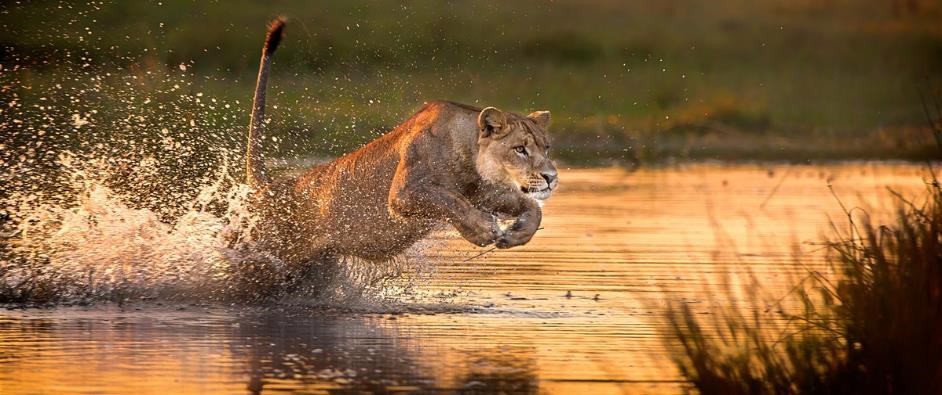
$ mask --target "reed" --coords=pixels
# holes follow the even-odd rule
[[[942,193],[934,176],[927,184],[928,196],[924,202],[917,203],[896,195],[899,206],[895,223],[875,226],[866,220],[857,222],[848,214],[849,232],[826,244],[832,253],[829,258],[839,274],[836,280],[813,274],[794,288],[802,309],[798,314],[778,310],[771,319],[757,310],[754,314],[731,308],[719,314],[716,333],[705,331],[706,325],[685,305],[672,305],[668,312],[670,328],[680,345],[674,362],[701,393],[745,394],[838,393],[939,393],[942,389],[942,300]],[[782,322],[800,324],[782,337],[770,337],[768,328]]]
[[[814,272],[795,284],[791,296],[797,296],[799,309],[769,308],[768,300],[762,300],[756,283],[747,293],[746,302],[754,305],[746,309],[730,307],[715,314],[712,323],[700,318],[686,305],[671,305],[667,313],[669,327],[676,342],[675,363],[698,391],[705,394],[886,393],[940,393],[942,388],[942,231],[942,191],[930,165],[926,199],[915,203],[893,192],[898,205],[895,222],[879,226],[846,210],[848,223],[845,232],[834,226],[836,237],[826,243],[836,278],[828,278]]]

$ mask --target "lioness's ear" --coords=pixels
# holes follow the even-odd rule
[[[481,137],[489,137],[492,135],[499,135],[506,130],[506,117],[504,113],[495,107],[487,107],[480,112],[478,119],[478,124]]]
[[[528,118],[535,122],[536,124],[545,129],[549,127],[551,123],[551,117],[549,111],[536,111],[529,114]]]

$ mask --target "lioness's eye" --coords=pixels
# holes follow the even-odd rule
[[[527,155],[527,152],[525,147],[523,146],[516,146],[518,147],[514,147],[514,151],[520,154]]]

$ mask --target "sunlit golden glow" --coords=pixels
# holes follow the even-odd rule
[[[562,188],[545,206],[543,228],[529,245],[508,250],[473,249],[443,233],[444,246],[425,253],[436,269],[430,280],[418,284],[414,298],[390,309],[375,305],[371,314],[189,306],[78,307],[0,312],[0,392],[186,393],[273,390],[320,393],[341,387],[377,391],[407,391],[419,388],[482,388],[559,393],[677,392],[684,386],[663,344],[663,307],[667,300],[690,302],[698,313],[709,314],[709,290],[721,289],[724,282],[738,282],[747,269],[760,278],[770,294],[787,292],[788,279],[805,269],[794,265],[796,257],[808,267],[824,267],[819,245],[810,244],[831,233],[828,217],[843,225],[843,213],[828,188],[829,182],[846,207],[867,207],[872,215],[885,219],[892,202],[885,186],[914,197],[922,190],[925,169],[914,165],[852,164],[827,166],[692,165],[627,172],[620,169],[560,170]]]

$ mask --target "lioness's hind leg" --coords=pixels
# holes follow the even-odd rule
[[[228,298],[232,298],[247,302],[253,302],[280,296],[288,274],[281,263],[261,254],[253,254],[242,259],[233,265],[229,278],[229,285],[226,289]]]
[[[285,285],[286,294],[310,297],[319,297],[336,287],[336,284],[342,273],[342,262],[340,257],[334,254],[327,252],[322,252],[314,256],[307,262],[299,266],[292,274],[289,280]]]

